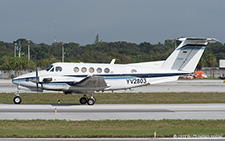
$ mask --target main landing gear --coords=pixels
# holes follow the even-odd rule
[[[13,100],[15,104],[20,104],[22,101],[23,100],[19,97],[20,91],[17,86],[17,92],[14,94],[16,95]]]
[[[96,100],[94,97],[94,94],[91,94],[91,96],[89,99],[85,94],[84,96],[80,98],[80,103],[83,105],[87,103],[89,105],[94,105]]]

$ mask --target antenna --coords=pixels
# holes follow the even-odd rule
[[[53,34],[54,43],[56,43],[56,21],[54,21],[54,25]]]

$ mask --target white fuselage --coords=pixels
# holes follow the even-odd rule
[[[153,84],[172,81],[176,81],[179,76],[187,73],[183,72],[161,69],[161,67],[164,61],[158,61],[156,62],[137,63],[131,64],[112,64],[90,63],[56,63],[52,64],[52,68],[48,70],[43,70],[38,72],[39,81],[38,88],[42,88],[44,90],[66,91],[70,91],[76,93],[83,93],[91,91],[96,91],[119,90],[126,89],[148,85]],[[78,87],[74,84],[90,76],[102,76],[108,86],[104,88],[94,89],[90,88]],[[13,83],[23,87],[29,88],[27,89],[36,91],[36,84],[32,80],[36,79],[36,73],[35,72],[23,75],[13,79]],[[47,83],[43,81],[47,78],[51,78],[51,81]]]

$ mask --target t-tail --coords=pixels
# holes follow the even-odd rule
[[[178,40],[182,42],[179,45],[172,54],[168,57],[164,63],[161,68],[164,69],[176,70],[185,72],[190,73],[194,72],[195,69],[209,41],[217,41],[216,39],[212,38],[195,38],[191,37],[193,38],[179,38]]]

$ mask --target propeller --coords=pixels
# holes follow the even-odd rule
[[[39,80],[37,67],[37,57],[36,59],[36,63],[35,61],[36,65],[36,69],[35,67],[36,71],[36,84],[37,94],[38,92],[38,86]]]
[[[36,89],[38,94],[38,86],[39,80],[37,67],[37,58],[36,61]]]
[[[37,63],[37,57],[36,60],[36,90],[38,94],[38,84],[41,84],[41,89],[43,92],[43,86],[42,82],[40,82],[38,74]]]

